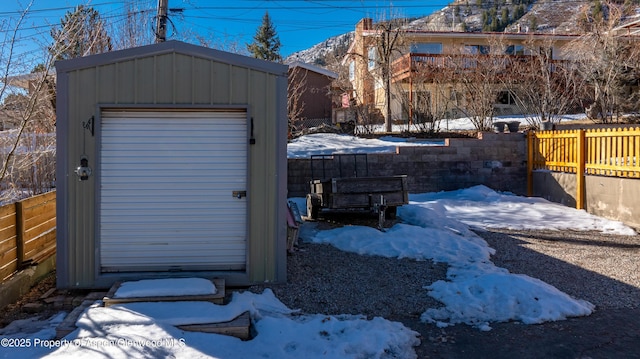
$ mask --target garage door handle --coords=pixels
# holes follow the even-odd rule
[[[243,198],[241,197],[246,197],[246,191],[232,191],[233,197],[235,197],[239,199]]]

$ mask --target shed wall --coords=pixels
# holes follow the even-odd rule
[[[107,286],[116,279],[102,278],[98,271],[97,254],[96,204],[98,196],[99,168],[94,168],[94,174],[86,181],[78,181],[73,171],[78,166],[82,155],[87,155],[91,168],[96,166],[99,147],[89,128],[99,129],[101,107],[144,108],[154,109],[171,108],[244,108],[252,120],[251,131],[256,143],[249,146],[249,182],[248,187],[249,215],[247,272],[243,275],[230,275],[230,282],[239,284],[266,281],[286,281],[285,235],[286,161],[286,67],[282,74],[269,73],[210,59],[206,57],[170,51],[73,69],[58,72],[59,103],[58,108],[59,137],[58,146],[58,188],[66,196],[59,202],[60,223],[58,262],[58,286],[84,288]]]

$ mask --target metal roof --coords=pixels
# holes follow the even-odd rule
[[[299,61],[295,61],[295,62],[289,64],[289,68],[291,68],[300,67],[310,71],[318,73],[328,77],[334,78],[334,79],[339,77],[337,73],[328,70],[318,66]]]
[[[277,63],[262,60],[245,56],[173,40],[160,43],[138,47],[114,51],[67,60],[57,61],[55,66],[58,73],[71,71],[89,67],[97,66],[148,56],[164,54],[173,52],[200,57],[264,72],[273,74],[286,76],[288,66]]]

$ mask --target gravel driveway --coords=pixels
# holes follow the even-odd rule
[[[494,230],[478,233],[497,253],[491,258],[495,264],[514,273],[525,274],[540,279],[577,298],[587,300],[596,305],[596,311],[590,316],[528,326],[517,322],[492,323],[493,330],[486,332],[461,324],[443,329],[420,322],[420,315],[428,308],[437,308],[443,304],[428,296],[424,286],[445,278],[447,266],[429,261],[401,260],[343,252],[329,245],[301,243],[298,251],[288,257],[288,283],[269,286],[283,303],[292,308],[298,308],[307,313],[340,314],[363,314],[370,317],[377,316],[400,322],[420,333],[422,344],[415,349],[420,358],[640,358],[640,236],[623,236],[589,232],[563,231],[521,231]],[[251,290],[259,292],[266,286],[253,286]]]

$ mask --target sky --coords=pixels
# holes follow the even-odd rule
[[[271,290],[267,289],[261,294],[234,291],[230,303],[221,305],[205,302],[142,302],[102,307],[98,301],[83,313],[76,323],[78,329],[59,341],[53,341],[56,327],[67,313],[60,313],[50,318],[34,318],[17,321],[0,330],[0,358],[78,358],[102,356],[117,359],[141,357],[228,358],[416,358],[414,347],[420,344],[418,333],[400,323],[380,317],[367,318],[363,315],[327,315],[323,313],[303,313],[280,302]],[[574,298],[541,280],[496,266],[489,257],[496,251],[470,229],[498,228],[535,229],[543,223],[547,229],[583,231],[591,230],[635,236],[634,230],[618,222],[609,220],[538,198],[529,198],[496,192],[483,185],[456,191],[409,195],[409,204],[398,208],[399,223],[383,232],[370,227],[350,226],[319,231],[315,222],[303,222],[299,237],[302,241],[332,245],[341,250],[367,255],[435,261],[448,264],[447,276],[424,288],[424,296],[431,296],[442,303],[441,307],[428,309],[421,314],[421,325],[437,326],[468,325],[482,331],[489,331],[494,322],[516,321],[527,325],[589,315],[594,311],[594,304],[580,298]],[[192,294],[214,294],[215,288],[206,280],[194,278],[126,281],[116,293],[116,297],[160,296],[183,295],[187,286]],[[249,310],[257,335],[248,342],[222,335],[181,331],[174,326],[228,321]],[[16,338],[30,346],[17,348],[9,345]],[[304,198],[291,198],[300,206],[304,206]]]
[[[187,38],[187,42],[196,42],[195,33],[208,40],[212,46],[229,50],[237,49],[244,50],[261,24],[264,13],[268,11],[282,44],[281,55],[285,57],[297,51],[306,49],[331,37],[355,30],[355,24],[363,17],[370,17],[377,20],[388,18],[390,13],[394,16],[425,16],[447,5],[445,1],[424,1],[402,0],[391,1],[375,0],[346,1],[324,0],[236,0],[232,1],[200,0],[169,0],[169,18],[168,39],[183,39]],[[73,10],[74,6],[88,3],[98,10],[107,23],[117,26],[123,23],[125,4],[125,0],[34,0],[29,13],[22,23],[18,38],[18,52],[34,53],[36,45],[41,47],[52,39],[49,35],[51,26],[58,25],[66,12]],[[1,0],[0,5],[0,34],[4,39],[12,28],[30,0]],[[156,14],[158,0],[128,0],[151,22]]]

